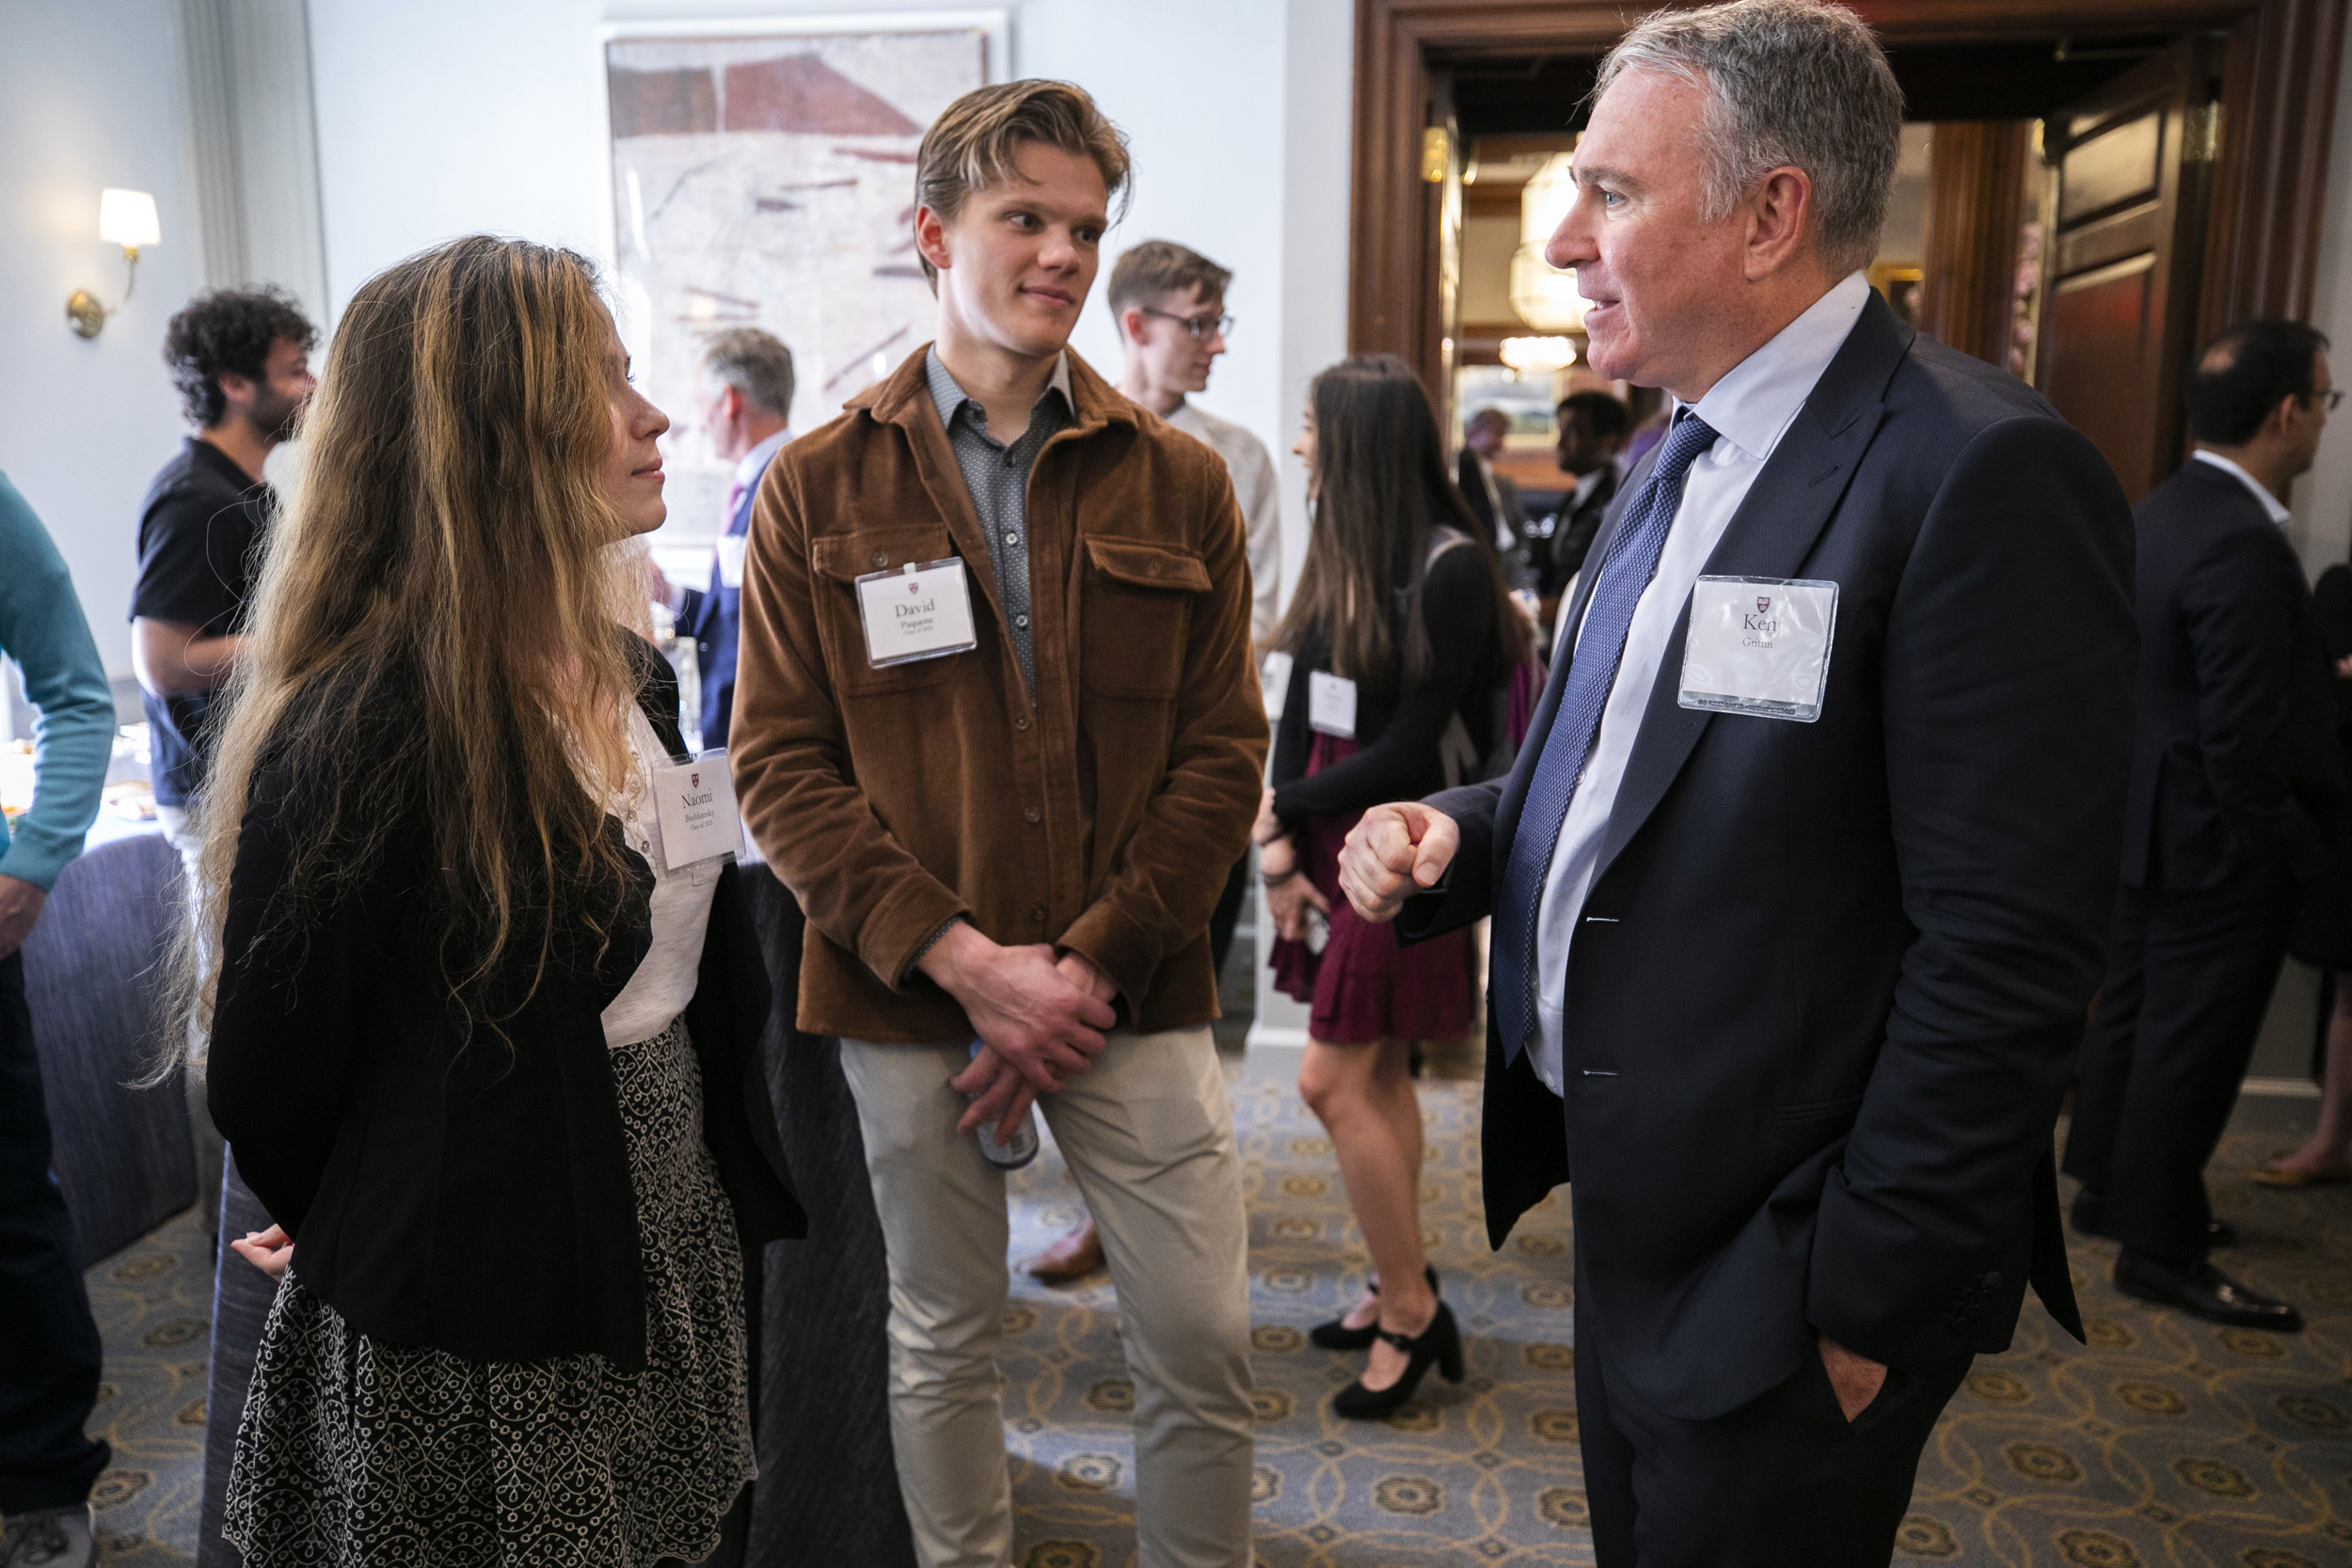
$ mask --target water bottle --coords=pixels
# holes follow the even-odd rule
[[[1033,1103],[1009,1143],[999,1142],[995,1136],[996,1121],[983,1123],[976,1132],[981,1152],[988,1163],[1008,1173],[1025,1167],[1037,1158],[1041,1146],[1036,1122],[1036,1111]],[[976,1060],[984,1043],[976,1038],[971,1042],[970,1054]]]

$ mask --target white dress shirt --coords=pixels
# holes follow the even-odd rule
[[[644,958],[600,1018],[609,1048],[633,1044],[661,1034],[684,1010],[696,992],[707,928],[723,857],[701,861],[677,870],[669,870],[660,847],[660,827],[650,782],[653,768],[673,762],[642,709],[632,701],[628,710],[634,778],[626,798],[610,803],[623,826],[625,842],[646,860],[655,877],[650,897],[650,941]]]
[[[1245,427],[1212,414],[1185,401],[1168,416],[1168,422],[1216,450],[1227,467],[1246,525],[1248,557],[1252,577],[1252,641],[1268,643],[1278,626],[1282,549],[1279,487],[1276,469],[1264,445]]]
[[[2201,448],[2192,454],[2194,460],[2201,461],[2226,471],[2241,483],[2260,503],[2273,523],[2283,528],[2292,522],[2292,514],[2265,485],[2235,461]]]
[[[1529,1052],[1536,1075],[1556,1093],[1564,1093],[1564,1025],[1569,950],[1590,887],[1613,805],[1672,633],[1698,578],[1780,439],[1858,320],[1870,290],[1858,271],[1842,281],[1724,376],[1692,408],[1719,436],[1688,470],[1678,509],[1650,583],[1636,605],[1624,651],[1587,765],[1571,801],[1548,872],[1537,916],[1535,1034]]]

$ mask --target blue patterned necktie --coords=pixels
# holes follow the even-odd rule
[[[1635,608],[1653,577],[1679,505],[1688,468],[1717,439],[1717,433],[1687,408],[1677,415],[1649,478],[1621,516],[1597,572],[1556,712],[1534,769],[1505,864],[1497,902],[1492,998],[1508,1064],[1526,1047],[1534,1024],[1536,990],[1535,947],[1539,911],[1550,865],[1568,808],[1587,762],[1622,658]]]

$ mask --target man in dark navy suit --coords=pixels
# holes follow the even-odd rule
[[[2324,337],[2299,323],[2256,321],[2227,331],[2201,355],[2187,391],[2195,454],[2137,507],[2139,649],[2136,742],[2124,840],[2119,940],[2084,1060],[2065,1168],[2085,1182],[2073,1212],[2076,1227],[2122,1241],[2114,1282],[2125,1292],[2230,1324],[2290,1330],[2303,1326],[2296,1307],[2246,1290],[2209,1262],[2208,1250],[2233,1238],[2212,1215],[2202,1176],[2235,1101],[2285,951],[2300,886],[2328,873],[2344,844],[2344,785],[2328,663],[2304,572],[2283,531],[2291,517],[2280,498],[2312,463],[2333,402]]]
[[[793,358],[786,343],[757,328],[732,328],[716,334],[708,342],[701,371],[700,417],[716,456],[737,464],[726,507],[726,518],[707,588],[674,589],[670,598],[679,632],[695,640],[701,679],[700,725],[703,748],[719,749],[727,745],[735,680],[742,564],[752,505],[769,463],[789,437],[788,420],[795,382]]]
[[[1600,1564],[1884,1568],[1931,1427],[1975,1355],[2009,1345],[2028,1282],[2061,1325],[2075,1332],[2051,1135],[2105,959],[2131,743],[2131,515],[2099,453],[2027,387],[1912,332],[1865,283],[1898,157],[1902,98],[1875,39],[1849,10],[1803,0],[1745,0],[1645,19],[1611,53],[1575,162],[1576,195],[1547,258],[1577,270],[1597,372],[1671,390],[1680,405],[1663,439],[1629,475],[1581,573],[1545,695],[1509,780],[1370,811],[1346,841],[1341,880],[1357,909],[1413,938],[1494,915],[1483,1161],[1490,1240],[1573,1172],[1576,1371],[1585,1483]]]

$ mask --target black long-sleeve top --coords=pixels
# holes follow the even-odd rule
[[[617,1090],[600,1016],[641,962],[649,943],[651,868],[634,854],[610,941],[599,945],[580,927],[562,930],[543,977],[500,1022],[505,1039],[462,1032],[448,998],[428,895],[432,848],[422,807],[401,812],[371,863],[294,944],[271,936],[275,905],[310,816],[290,761],[265,757],[256,769],[231,878],[209,1069],[210,1109],[257,1197],[297,1243],[294,1266],[308,1285],[361,1333],[483,1361],[532,1361],[594,1351],[628,1371],[645,1363],[644,1273]],[[745,1244],[805,1234],[806,1219],[790,1186],[757,1044],[769,1015],[769,984],[737,870],[721,871],[688,1022],[702,1080],[702,1131]],[[667,750],[682,761],[676,680],[652,647],[632,639],[643,708]],[[532,951],[509,958],[484,990],[500,1001],[525,995]]]
[[[1380,691],[1359,682],[1355,728],[1361,750],[1335,766],[1307,776],[1311,746],[1309,681],[1311,672],[1329,669],[1330,644],[1327,628],[1313,627],[1294,657],[1283,710],[1276,731],[1272,768],[1276,814],[1288,832],[1298,833],[1311,816],[1352,813],[1384,802],[1420,798],[1448,785],[1438,743],[1455,714],[1462,717],[1474,748],[1483,758],[1494,744],[1494,693],[1501,676],[1492,655],[1495,588],[1486,554],[1459,544],[1441,552],[1429,566],[1422,594],[1422,615],[1428,631],[1432,657],[1427,679],[1406,691]],[[1401,610],[1396,641],[1404,642]]]

